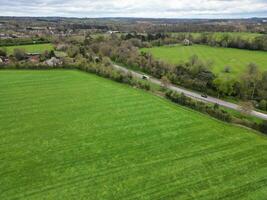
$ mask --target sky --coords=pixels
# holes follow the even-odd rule
[[[0,0],[0,16],[50,16],[73,17],[132,17],[155,18],[238,18],[261,17],[267,17],[267,0]]]

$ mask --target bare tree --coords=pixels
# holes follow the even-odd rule
[[[163,88],[167,88],[169,86],[170,82],[170,81],[167,76],[163,76],[161,79],[162,86]]]
[[[240,105],[240,109],[243,114],[250,114],[253,110],[254,107],[253,104],[249,101],[245,102],[241,102]]]
[[[248,80],[246,81],[250,81],[252,87],[251,98],[252,100],[254,97],[255,91],[258,83],[260,79],[260,73],[258,69],[258,66],[256,64],[252,63],[251,62],[248,66],[248,72],[247,70],[248,76]]]

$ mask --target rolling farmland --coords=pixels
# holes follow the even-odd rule
[[[52,44],[30,44],[32,45],[27,45],[11,46],[5,47],[7,50],[7,52],[9,55],[13,53],[13,50],[17,48],[22,49],[23,49],[28,53],[42,53],[46,51],[46,50],[49,51],[54,49]]]
[[[0,132],[1,136],[0,143],[0,199],[158,199],[194,199],[203,200],[226,199],[246,199],[265,200],[267,195],[267,140],[265,136],[253,132],[249,130],[223,123],[188,109],[173,104],[161,98],[137,89],[92,75],[76,71],[53,70],[47,71],[15,71],[2,70],[0,74]]]
[[[249,63],[256,63],[261,71],[267,70],[267,52],[261,51],[255,51],[245,50],[226,48],[219,48],[202,45],[185,46],[179,45],[174,46],[168,46],[158,47],[147,49],[142,49],[142,51],[149,52],[156,58],[161,60],[175,64],[183,61],[187,61],[191,56],[196,55],[202,60],[209,61],[207,60],[213,61],[213,66],[212,71],[216,73],[216,74],[220,74],[225,75],[223,71],[226,67],[230,67],[231,71],[230,75],[235,76],[239,76],[246,68]]]

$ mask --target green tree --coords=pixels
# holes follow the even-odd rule
[[[228,78],[224,79],[220,77],[217,78],[213,81],[215,82],[213,82],[217,89],[218,93],[218,98],[221,95],[225,95],[229,96],[233,94],[234,90],[234,81],[232,79]]]
[[[242,78],[241,78],[244,91],[242,92],[249,94],[246,96],[250,99],[254,99],[255,92],[258,85],[261,79],[261,74],[258,69],[258,66],[256,64],[252,63],[250,63],[247,67],[247,69],[245,73]]]
[[[192,66],[196,65],[199,61],[199,60],[198,56],[194,54],[195,55],[192,55],[189,59],[189,64]]]
[[[260,124],[260,128],[261,132],[266,133],[267,133],[267,121],[265,121]]]
[[[0,48],[0,56],[6,57],[7,55],[7,50],[4,48]]]
[[[87,46],[88,45],[92,44],[93,39],[89,33],[87,33],[85,37],[84,44],[85,45]]]
[[[262,110],[266,111],[267,109],[267,101],[265,100],[261,100],[259,104],[259,108]]]
[[[72,58],[76,57],[80,52],[80,50],[78,46],[73,46],[75,45],[71,46],[70,46],[67,51],[68,56]]]
[[[15,50],[14,48],[13,54],[15,58],[19,61],[25,59],[26,57],[26,53],[24,49],[20,49],[16,48]]]

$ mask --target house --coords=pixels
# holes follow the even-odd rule
[[[1,56],[0,59],[0,64],[9,64],[9,58]]]
[[[40,58],[41,54],[39,53],[27,53],[27,60],[34,63],[39,63],[40,62]]]
[[[41,54],[39,53],[27,53],[27,55],[28,57],[33,56],[41,56]]]
[[[94,62],[99,63],[101,61],[100,57],[96,56],[93,56],[93,58]]]
[[[183,41],[184,46],[190,46],[191,44],[190,40],[186,39]]]
[[[119,31],[114,31],[110,30],[106,32],[109,34],[112,34],[119,33]]]
[[[40,56],[36,55],[32,55],[34,56],[29,56],[28,58],[28,62],[29,61],[33,63],[39,63],[40,61]]]
[[[62,65],[62,61],[59,59],[55,57],[52,57],[52,58],[46,61],[45,60],[45,64],[47,64],[49,66],[54,67],[52,66],[57,66]]]

